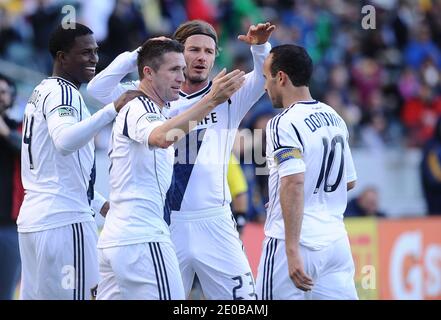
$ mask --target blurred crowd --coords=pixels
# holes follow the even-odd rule
[[[170,35],[182,22],[192,19],[202,19],[213,24],[219,33],[221,50],[217,62],[217,67],[238,68],[248,71],[253,67],[248,47],[236,40],[238,35],[246,31],[249,25],[257,22],[270,21],[278,26],[271,39],[272,46],[285,43],[295,43],[306,47],[314,61],[315,69],[311,90],[315,98],[331,105],[345,119],[350,131],[352,145],[371,149],[380,152],[391,146],[415,147],[423,149],[434,135],[434,129],[441,113],[441,0],[386,0],[364,1],[338,0],[108,0],[78,0],[74,1],[46,0],[0,0],[0,59],[49,74],[51,63],[47,48],[48,37],[52,28],[63,19],[62,7],[70,4],[76,11],[77,21],[86,24],[93,30],[100,45],[100,69],[104,68],[121,52],[135,49],[148,37],[159,35]],[[250,192],[251,198],[258,199],[250,216],[258,217],[267,199],[266,176],[255,176],[255,169],[265,165],[256,161],[251,165],[244,164],[245,175],[251,183]],[[265,128],[266,122],[274,113],[270,101],[264,96],[243,121],[242,128]],[[362,21],[365,14],[361,12],[364,5],[374,5],[375,11],[373,29],[363,28]],[[264,136],[256,138],[251,148],[259,145],[264,156]],[[239,157],[247,147],[237,147]]]

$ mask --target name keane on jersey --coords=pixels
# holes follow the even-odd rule
[[[318,129],[324,126],[331,126],[342,127],[343,121],[334,114],[329,113],[325,112],[316,112],[312,114],[311,114],[306,118],[304,120],[305,123],[312,132],[314,132]]]

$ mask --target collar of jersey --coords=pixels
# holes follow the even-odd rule
[[[313,104],[317,104],[318,102],[317,100],[314,100],[310,101],[299,101],[295,103],[294,102],[294,106],[296,104],[308,104],[306,105]]]
[[[71,82],[63,78],[56,76],[50,76],[52,77],[48,77],[48,79],[56,79],[61,81],[73,87],[77,90],[79,90],[79,88]]]
[[[212,81],[209,81],[209,82],[206,87],[196,92],[189,95],[182,91],[179,92],[179,94],[180,96],[190,100],[198,96],[202,95],[210,90],[212,85]]]
[[[286,108],[289,109],[298,104],[304,104],[308,105],[317,104],[318,102],[317,100],[314,100],[310,101],[300,101],[293,103],[290,107]]]
[[[166,102],[164,106],[162,109],[151,99],[148,96],[144,95],[145,96],[140,96],[138,97],[140,101],[146,100],[152,104],[155,108],[157,108],[160,113],[164,115],[162,112],[162,110],[163,108],[169,109],[171,108],[170,103],[171,102]]]

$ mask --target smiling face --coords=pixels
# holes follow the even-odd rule
[[[192,83],[201,83],[207,81],[210,72],[214,64],[216,52],[216,45],[214,40],[210,36],[196,34],[188,37],[185,41],[185,47],[184,54],[187,67],[185,75],[188,82]]]
[[[151,75],[152,87],[156,93],[163,102],[167,102],[177,100],[179,97],[179,92],[182,85],[185,80],[184,72],[186,65],[183,53],[173,52],[168,52],[163,55],[159,69],[156,71],[148,67],[144,68],[150,69]],[[149,71],[145,69],[146,72]]]
[[[62,68],[65,74],[69,75],[69,80],[78,86],[91,80],[95,75],[96,66],[98,62],[98,46],[92,34],[80,36],[75,38],[75,43],[69,51],[63,53],[61,58]]]

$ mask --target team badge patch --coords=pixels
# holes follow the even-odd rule
[[[300,159],[302,158],[302,154],[300,150],[301,149],[293,148],[284,148],[276,153],[274,157],[275,160],[278,165],[279,165],[285,161],[289,160],[290,159]]]
[[[60,107],[62,108],[58,108],[58,111],[59,117],[73,116],[74,110],[73,108],[65,107]]]
[[[158,114],[147,114],[146,117],[146,119],[150,122],[156,121],[161,119],[160,115]]]

